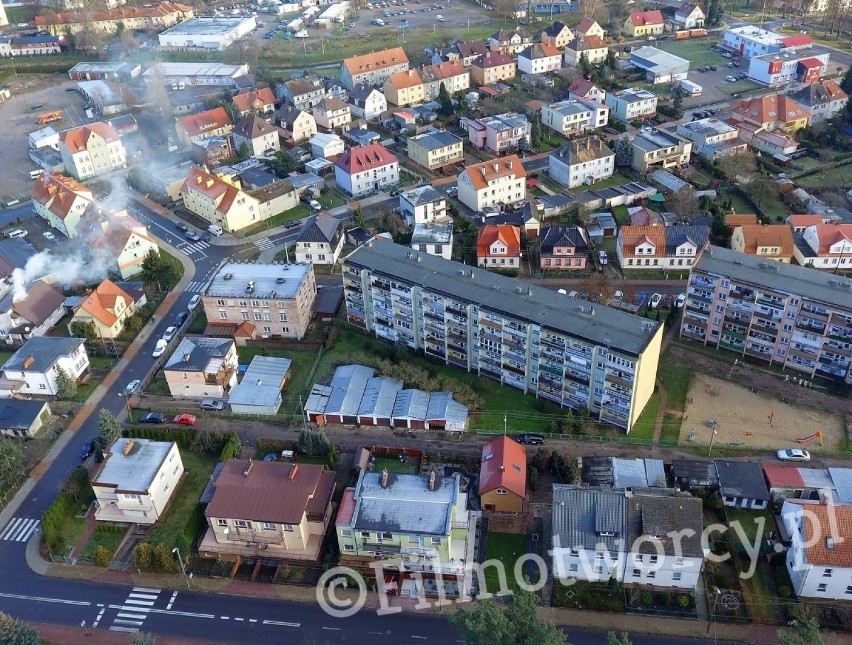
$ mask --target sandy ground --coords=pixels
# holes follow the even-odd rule
[[[825,450],[839,450],[843,434],[841,418],[821,410],[783,403],[777,399],[719,379],[696,373],[693,379],[687,399],[687,404],[679,438],[683,445],[688,445],[691,432],[695,430],[694,443],[708,445],[711,438],[711,430],[707,424],[708,418],[716,421],[716,435],[714,445],[779,449],[783,448],[802,447],[812,452],[818,452],[820,448],[819,440],[814,440],[800,446],[795,439],[808,436],[820,431],[823,435],[823,446]]]

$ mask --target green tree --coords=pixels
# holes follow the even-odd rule
[[[632,162],[632,155],[633,149],[631,141],[626,136],[618,139],[615,148],[615,162],[617,166],[622,167],[630,166]]]
[[[141,273],[143,281],[147,284],[152,285],[157,285],[159,290],[167,290],[171,284],[175,277],[174,269],[159,253],[152,249],[148,253],[143,260]]]
[[[239,146],[236,152],[236,156],[240,161],[244,161],[248,159],[251,155],[251,150],[245,140]]]
[[[541,143],[541,129],[542,127],[539,119],[537,118],[532,121],[531,126],[531,130],[530,143],[532,150],[537,150]]]
[[[589,60],[589,58],[586,52],[582,52],[580,56],[579,61],[579,65],[583,76],[585,77],[591,75],[593,71],[593,68]]]
[[[852,94],[852,67],[847,69],[840,83],[840,87],[848,94]]]
[[[439,111],[444,117],[448,117],[452,116],[454,109],[452,99],[443,81],[441,82],[439,90],[438,100],[441,106]]]
[[[722,1],[720,0],[708,0],[707,4],[706,21],[705,23],[707,27],[716,27],[721,24],[723,16]]]
[[[153,549],[149,543],[143,542],[137,546],[134,552],[134,560],[135,566],[139,571],[148,572],[152,570],[154,559]]]
[[[780,645],[822,645],[823,641],[820,631],[820,625],[818,620],[813,617],[805,619],[791,621],[788,625],[789,629],[779,629],[777,633]]]
[[[467,115],[470,111],[470,106],[465,92],[461,91],[456,94],[456,100],[458,104],[458,112],[462,115]]]
[[[96,566],[103,567],[107,567],[112,558],[112,553],[102,545],[98,545],[98,546],[94,555],[93,560]]]
[[[679,119],[683,117],[683,93],[681,89],[677,88],[675,91],[672,106],[676,113],[676,118]]]
[[[298,169],[300,165],[298,161],[292,156],[288,150],[282,149],[275,154],[275,158],[268,163],[279,176],[285,176]]]
[[[518,590],[509,597],[505,607],[501,607],[492,598],[476,601],[470,611],[460,610],[451,615],[449,620],[464,641],[471,645],[487,645],[509,643],[520,645],[567,645],[567,640],[563,632],[550,623],[544,623],[539,619],[536,611],[538,600],[535,594],[522,590]]]
[[[0,642],[4,645],[41,645],[41,640],[37,631],[31,628],[20,620],[12,617],[5,613],[0,613]]]
[[[609,48],[607,54],[605,61],[605,66],[611,70],[616,70],[617,60],[615,53],[615,51],[613,48]]]
[[[19,443],[7,438],[2,438],[0,441],[0,473],[6,481],[12,480],[23,468],[25,464],[22,448]]]
[[[607,645],[632,645],[632,643],[627,632],[622,632],[620,636],[614,631],[609,631],[607,637]]]
[[[73,399],[77,392],[77,382],[63,368],[59,367],[57,369],[57,394],[60,399],[66,400]]]
[[[117,438],[121,435],[121,425],[115,416],[108,409],[101,409],[98,415],[98,425],[102,446],[108,446]]]
[[[69,330],[72,336],[78,338],[82,338],[89,342],[95,341],[97,337],[97,334],[95,326],[93,322],[88,322],[76,321],[71,324]]]

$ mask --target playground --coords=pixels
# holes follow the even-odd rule
[[[709,445],[715,428],[714,447],[760,448],[773,449],[800,447],[812,452],[840,450],[843,437],[842,419],[836,414],[830,414],[823,410],[790,404],[766,394],[700,373],[695,373],[687,397],[685,410],[679,438],[680,445]]]

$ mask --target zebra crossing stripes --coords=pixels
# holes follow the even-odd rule
[[[256,240],[252,243],[261,251],[269,249],[274,248],[276,244],[274,241],[267,238]]]
[[[209,243],[202,241],[194,243],[187,243],[180,246],[179,250],[188,256],[194,254],[192,253],[197,253],[205,257],[207,256],[203,252],[203,250],[211,246]]]
[[[40,524],[40,520],[32,518],[12,518],[0,532],[0,541],[11,541],[24,542],[36,531]]]
[[[203,291],[206,283],[205,281],[194,281],[189,283],[185,289],[185,292],[199,292]]]
[[[140,587],[134,587],[119,610],[109,629],[111,631],[133,633],[139,632],[144,622],[162,590]]]

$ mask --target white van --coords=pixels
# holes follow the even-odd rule
[[[445,18],[441,15],[440,14],[436,16],[436,20],[439,22],[444,22],[445,20]]]
[[[223,230],[221,226],[213,224],[208,226],[207,230],[211,235],[219,236],[223,234]]]
[[[44,174],[44,170],[40,169],[38,170],[34,170],[29,172],[29,177],[34,180],[39,178],[40,177]]]
[[[15,229],[10,231],[5,234],[7,238],[22,238],[28,236],[28,231],[20,229]]]

